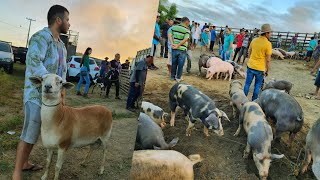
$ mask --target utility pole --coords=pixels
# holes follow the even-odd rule
[[[28,21],[29,19],[29,27],[27,40],[26,47],[26,49],[28,45],[29,35],[30,31],[31,21],[37,21],[30,18],[26,18]]]

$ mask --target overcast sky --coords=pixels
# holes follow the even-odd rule
[[[79,38],[77,51],[83,53],[87,47],[92,47],[93,51],[92,56],[99,58],[103,58],[107,56],[114,59],[114,54],[119,52],[121,55],[121,61],[123,61],[128,57],[135,57],[137,51],[143,49],[151,47],[152,39],[159,0],[69,0],[6,0],[8,1],[1,0],[0,11],[0,40],[12,42],[16,46],[25,46],[26,44],[29,22],[26,17],[37,20],[32,23],[30,33],[31,35],[42,28],[47,26],[47,12],[52,5],[57,4],[65,6],[70,11],[70,30],[79,31]]]
[[[199,0],[195,1],[191,0],[169,0],[170,3],[176,3],[178,8],[178,16],[186,16],[190,19],[200,22],[210,22],[216,25],[222,26],[229,25],[229,27],[246,28],[260,28],[263,23],[270,23],[273,29],[277,31],[310,32],[320,32],[320,15],[319,10],[320,4],[320,0],[242,0]]]

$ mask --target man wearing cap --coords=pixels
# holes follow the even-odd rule
[[[249,89],[252,82],[253,78],[255,78],[255,82],[252,100],[253,101],[258,98],[258,95],[265,76],[269,76],[268,75],[270,68],[270,63],[272,51],[272,45],[270,41],[269,40],[272,34],[271,30],[271,26],[269,24],[265,24],[261,26],[260,37],[253,39],[249,47],[249,59],[247,65],[247,71],[246,80],[244,88],[244,92],[247,97],[249,90]]]
[[[160,28],[158,23],[160,20],[160,13],[158,13],[157,16],[155,25],[155,29],[152,43],[151,52],[150,57],[151,55],[151,65],[149,65],[149,69],[153,70],[158,69],[154,64],[154,57],[156,53],[156,49],[158,44],[159,44],[160,41],[161,43]]]
[[[122,67],[122,69],[129,69],[129,67],[130,63],[128,59],[125,61],[126,62],[121,65]]]
[[[147,74],[148,65],[152,64],[151,63],[151,57],[149,54],[147,57],[134,64],[134,66],[136,67],[132,68],[130,78],[130,87],[128,95],[126,109],[132,112],[136,112],[137,108],[134,105],[137,100],[142,93],[146,78]]]
[[[106,57],[105,56],[105,60],[101,62],[100,72],[100,76],[103,78],[105,78],[106,72],[107,72],[108,64],[108,59],[110,58]]]
[[[207,49],[209,42],[209,34],[208,36],[209,32],[209,29],[207,28],[205,28],[201,35],[201,41],[200,46],[201,44],[201,52],[206,52],[207,50]]]
[[[190,20],[186,17],[181,18],[182,23],[180,24],[172,27],[172,28],[169,34],[169,38],[172,48],[172,65],[171,76],[171,80],[175,80],[179,83],[182,79],[181,78],[183,70],[183,68],[187,54],[187,48],[189,43],[188,40],[190,37],[190,31],[188,27],[190,23]]]

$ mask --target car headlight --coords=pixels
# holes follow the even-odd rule
[[[12,58],[3,58],[4,61],[8,62],[12,62],[13,61]]]

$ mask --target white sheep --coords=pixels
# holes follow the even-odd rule
[[[47,150],[47,162],[45,172],[41,179],[43,180],[47,179],[49,167],[51,162],[53,151],[54,149],[58,149],[58,156],[55,171],[55,175],[54,179],[58,180],[60,170],[63,164],[65,152],[70,148],[81,147],[90,145],[90,149],[83,162],[84,163],[91,152],[93,144],[98,140],[100,140],[103,148],[103,156],[100,168],[100,174],[103,174],[106,152],[106,145],[111,133],[112,125],[112,112],[107,108],[103,106],[89,106],[78,108],[67,107],[62,104],[61,90],[64,88],[69,89],[75,86],[71,83],[62,81],[62,78],[54,74],[48,74],[41,77],[31,77],[29,78],[34,85],[38,87],[42,87],[41,125],[41,136],[43,145]]]

